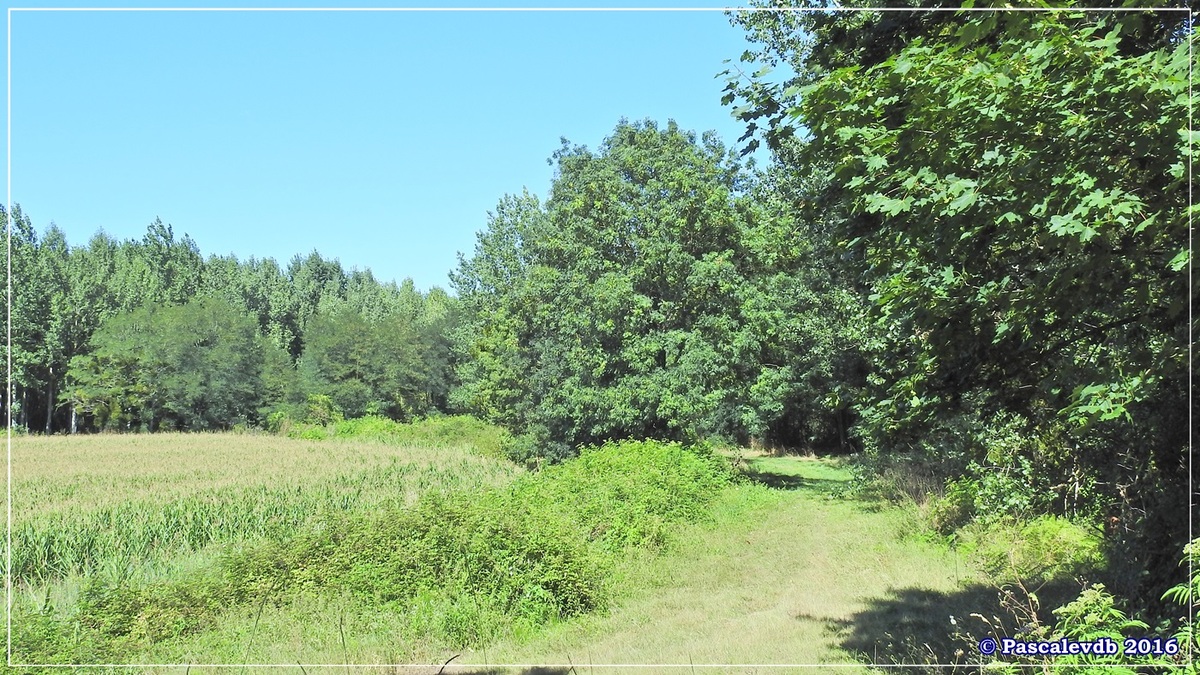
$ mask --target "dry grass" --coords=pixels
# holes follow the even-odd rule
[[[399,447],[378,442],[335,439],[314,442],[268,435],[217,433],[162,433],[158,434],[111,434],[64,436],[33,436],[14,438],[12,460],[14,518],[18,520],[54,512],[112,506],[129,499],[167,501],[178,497],[222,490],[310,486],[400,463],[415,469],[440,469],[442,474],[461,470],[486,480],[510,478],[518,471],[510,465],[476,455],[468,447],[422,448]]]
[[[250,538],[283,536],[323,512],[381,508],[414,501],[421,493],[435,489],[472,490],[509,481],[521,471],[509,463],[476,455],[469,447],[417,448],[346,439],[310,441],[251,434],[209,433],[137,435],[116,434],[17,438],[13,443],[13,570],[17,581],[37,582],[103,570],[124,574],[132,567],[152,568],[214,544]]]

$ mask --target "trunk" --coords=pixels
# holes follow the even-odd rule
[[[46,399],[46,410],[45,432],[47,435],[51,433],[52,427],[52,419],[54,408],[53,404],[54,386],[53,370],[51,367],[49,380],[47,384]]]
[[[76,405],[72,402],[70,406],[70,434],[77,434],[77,416],[75,406]]]
[[[28,405],[29,391],[27,387],[22,390],[22,403],[19,415],[19,426],[26,429],[28,428]]]

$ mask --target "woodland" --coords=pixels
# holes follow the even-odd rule
[[[948,536],[970,523],[1055,516],[1089,524],[1102,538],[1104,584],[1130,615],[1152,622],[1174,616],[1195,499],[1191,453],[1197,409],[1190,392],[1195,300],[1191,286],[1193,202],[1195,33],[1187,10],[1094,12],[1067,1],[1058,12],[742,12],[729,17],[753,46],[728,60],[722,104],[745,123],[745,136],[724,140],[662,121],[621,119],[596,148],[564,141],[553,153],[554,176],[548,194],[504,194],[486,219],[473,251],[461,253],[445,290],[384,281],[314,251],[287,261],[201,254],[202,244],[157,219],[140,240],[119,241],[103,232],[71,244],[55,225],[40,230],[18,205],[5,213],[11,269],[11,378],[4,412],[16,434],[79,434],[262,429],[271,432],[338,419],[380,417],[402,422],[465,414],[506,429],[502,454],[529,467],[547,467],[612,441],[674,441],[853,455],[859,483],[932,505],[932,529]],[[771,153],[765,167],[746,159],[755,148]]]

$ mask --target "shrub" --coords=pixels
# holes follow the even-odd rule
[[[1100,532],[1093,528],[1088,528],[1058,516],[1043,516],[1024,523],[1009,521],[969,526],[960,532],[963,549],[981,564],[984,570],[1001,581],[1018,580],[1048,581],[1067,576],[1086,576],[1105,565]]]
[[[304,417],[301,421],[308,424],[329,425],[340,421],[344,418],[342,411],[334,402],[330,396],[321,394],[311,394],[307,397],[307,401],[304,411]]]
[[[369,416],[345,420],[339,420],[331,425],[332,436],[344,438],[358,438],[410,446],[424,446],[434,448],[457,444],[471,445],[482,455],[496,457],[502,456],[502,447],[507,442],[508,434],[501,428],[469,416],[434,416],[407,423],[398,422],[384,417]]]
[[[973,479],[965,478],[951,481],[947,486],[943,495],[930,500],[927,518],[930,528],[942,534],[950,534],[967,524],[975,517],[976,511],[975,497],[979,487]]]
[[[581,529],[613,551],[635,545],[664,543],[671,524],[698,520],[705,516],[707,506],[715,494],[731,480],[731,474],[724,461],[709,451],[658,441],[622,441],[584,450],[577,459],[548,468],[533,478],[516,481],[512,487],[517,499],[531,509],[552,509],[571,514]]]

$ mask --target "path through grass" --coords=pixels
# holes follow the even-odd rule
[[[732,664],[727,668],[706,668],[695,672],[777,673],[782,671],[754,664],[844,664],[874,660],[843,648],[851,633],[876,632],[880,650],[893,650],[889,625],[858,626],[862,616],[875,616],[867,609],[894,596],[900,590],[925,589],[932,593],[951,593],[962,586],[966,573],[951,551],[915,538],[912,515],[903,509],[864,503],[838,496],[850,475],[830,460],[764,457],[748,460],[758,484],[732,489],[720,505],[715,526],[689,528],[665,556],[640,560],[625,570],[623,596],[611,612],[558,624],[528,642],[502,644],[468,656],[474,663],[574,664],[577,673],[632,672],[626,669],[604,668],[599,664],[679,664],[683,667],[663,672],[690,672],[690,664]],[[867,669],[838,668],[837,673],[863,672]],[[479,669],[479,673],[523,671]]]

